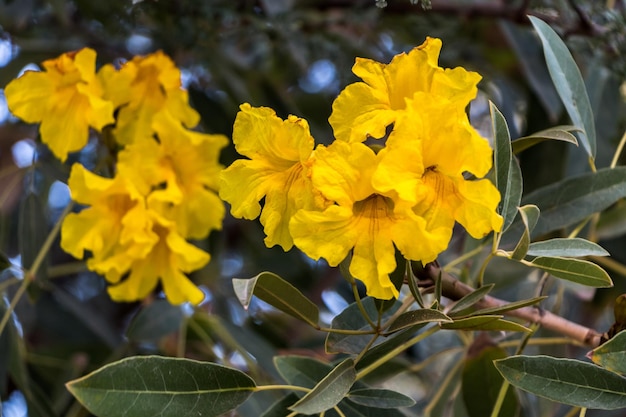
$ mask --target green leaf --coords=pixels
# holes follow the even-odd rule
[[[490,416],[494,406],[504,379],[495,367],[493,363],[494,360],[506,358],[506,351],[498,346],[489,345],[475,353],[471,347],[470,354],[465,360],[464,367],[462,373],[462,391],[463,399],[467,409],[469,417],[481,417]],[[515,416],[519,407],[519,403],[513,386],[508,388],[504,401],[498,415],[504,417]]]
[[[297,289],[292,285],[277,275],[270,272],[263,272],[255,277],[248,279],[233,278],[233,286],[236,294],[244,308],[248,308],[253,295],[254,295],[281,311],[305,322],[317,328],[319,319],[319,311],[316,305],[307,298]]]
[[[271,405],[271,407],[260,416],[263,417],[284,417],[290,414],[289,407],[300,399],[296,394],[292,392],[287,395]],[[298,416],[302,416],[299,413]]]
[[[328,364],[310,357],[295,355],[288,355],[284,356],[276,356],[273,361],[275,366],[279,373],[285,380],[288,384],[308,388],[312,388],[332,370],[332,366]]]
[[[69,391],[93,414],[99,417],[116,417],[122,415],[129,417],[144,417],[150,415],[167,415],[180,417],[203,416],[219,416],[226,412],[235,408],[246,400],[256,386],[253,380],[241,371],[212,363],[195,361],[187,359],[148,356],[127,358],[107,365],[82,378],[70,382],[66,385]]]
[[[483,286],[468,294],[463,297],[459,300],[450,308],[449,313],[452,317],[456,313],[460,312],[472,306],[478,302],[492,290],[495,284],[489,284]]]
[[[607,370],[623,374],[626,374],[626,331],[622,331],[600,346],[591,351],[589,355],[588,355],[593,362]]]
[[[296,412],[306,414],[313,414],[320,413],[335,406],[345,397],[356,380],[356,372],[353,360],[349,358],[339,364],[308,393],[302,397],[299,401],[292,405],[289,409]]]
[[[425,326],[425,324],[419,324],[398,332],[389,337],[383,342],[368,350],[357,364],[357,369],[362,369],[366,367],[387,354],[410,339],[416,334],[418,330]]]
[[[348,395],[348,398],[355,403],[370,407],[383,408],[388,408],[409,407],[415,404],[415,401],[411,398],[405,395],[395,391],[384,389],[359,389],[351,391]]]
[[[531,256],[566,257],[603,256],[610,256],[608,252],[596,243],[580,238],[556,238],[530,244],[527,254]]]
[[[523,204],[534,204],[541,210],[541,215],[533,232],[532,236],[540,236],[552,231],[560,229],[580,221],[595,213],[600,212],[626,196],[626,167],[621,166],[612,169],[608,168],[601,169],[594,173],[588,173],[566,179],[538,189],[525,196],[523,200]]]
[[[325,346],[328,353],[351,353],[358,354],[364,349],[374,336],[374,331],[363,315],[356,302],[351,304],[339,314],[333,318],[331,325],[331,329],[359,331],[372,331],[371,334],[354,335],[330,332],[327,337]],[[379,313],[375,300],[371,297],[365,297],[361,301],[365,311],[374,322],[378,321]],[[397,303],[395,307],[385,312],[384,317],[389,317],[399,307],[400,303]]]
[[[166,300],[156,300],[146,307],[140,310],[131,322],[126,333],[127,338],[132,341],[139,342],[153,342],[158,340],[167,335],[179,330],[184,317],[182,310],[179,306],[173,306]]]
[[[565,44],[548,24],[535,17],[529,16],[530,21],[539,35],[544,49],[544,53],[549,72],[558,93],[574,125],[582,129],[581,142],[589,157],[595,158],[596,150],[596,135],[594,118],[589,99],[582,76],[571,54]]]
[[[592,287],[601,288],[611,287],[613,283],[607,272],[597,265],[591,262],[585,260],[556,257],[538,257],[528,264],[547,272],[556,277]]]
[[[528,306],[533,305],[549,297],[546,296],[541,296],[525,300],[520,300],[522,301],[508,303],[501,306],[488,308],[477,310],[474,314],[478,315],[499,314],[513,310]]]
[[[539,209],[534,205],[526,205],[519,208],[520,217],[524,225],[524,231],[521,238],[515,248],[511,256],[511,259],[519,260],[524,258],[526,255],[530,245],[530,234],[536,225],[540,214]]]
[[[513,152],[516,154],[538,143],[548,140],[557,140],[571,143],[578,146],[578,142],[575,136],[570,131],[581,131],[581,129],[574,126],[557,126],[534,133],[528,136],[522,137],[512,141],[511,143]]]
[[[496,186],[500,192],[501,197],[501,201],[498,207],[498,211],[502,216],[504,220],[502,231],[505,231],[512,223],[519,205],[522,194],[522,179],[519,165],[512,153],[509,130],[506,121],[504,117],[494,104],[490,102],[490,110],[492,121],[492,128],[495,136],[494,159],[494,165],[496,182]]]
[[[452,319],[440,311],[431,309],[419,309],[406,312],[397,317],[397,319],[393,321],[387,330],[386,335],[418,324],[423,324],[431,322],[452,322]]]
[[[476,330],[487,323],[500,319],[504,316],[496,315],[483,315],[481,316],[476,316],[464,318],[460,318],[454,319],[454,323],[442,323],[441,326],[443,329],[466,330]]]
[[[517,356],[495,361],[495,365],[498,370],[512,385],[541,397],[560,403],[593,409],[612,410],[626,407],[626,379],[616,374],[589,363],[571,359],[562,359],[539,355],[540,356]]]
[[[515,322],[505,320],[499,315],[476,315],[470,317],[455,319],[453,323],[442,323],[441,326],[443,329],[454,330],[466,330],[505,331],[529,332],[531,330],[524,326]]]
[[[417,282],[418,280],[413,271],[411,261],[407,260],[406,263],[405,273],[407,277],[409,289],[415,300],[421,308],[425,308],[425,304],[424,302]]]

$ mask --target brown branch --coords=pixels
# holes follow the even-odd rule
[[[570,321],[560,316],[532,305],[503,313],[510,316],[519,318],[568,337],[580,343],[593,348],[599,346],[601,342],[602,335],[595,330]],[[436,264],[430,263],[420,270],[415,272],[419,280],[434,282],[440,275],[442,282],[442,295],[449,299],[455,301],[474,291],[475,289],[461,282],[451,275],[441,270]],[[485,296],[475,305],[480,309],[498,307],[509,304],[509,302],[490,296]]]

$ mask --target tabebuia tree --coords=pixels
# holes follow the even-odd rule
[[[49,3],[48,16],[70,28],[86,28],[87,37],[60,49],[6,79],[4,96],[9,114],[0,127],[15,138],[10,160],[2,170],[5,226],[0,281],[0,411],[12,416],[335,416],[618,416],[626,409],[626,298],[625,293],[626,169],[620,165],[625,139],[626,90],[623,83],[626,4],[617,0],[595,7],[567,1],[531,9],[529,2],[379,2],[355,5],[329,1],[315,5],[268,1],[178,5],[144,1],[96,8],[83,2]],[[34,47],[26,40],[40,36],[14,26],[16,47],[7,41],[10,62]],[[451,30],[450,19],[480,32],[471,40]],[[604,49],[583,48],[571,39],[577,31],[590,45],[597,38]],[[419,38],[411,31],[410,13],[424,19]],[[1,3],[0,9],[18,15],[30,6]],[[563,16],[574,16],[578,25],[562,31]],[[372,47],[362,45],[373,32],[379,43]],[[479,16],[481,22],[466,22],[459,16]]]

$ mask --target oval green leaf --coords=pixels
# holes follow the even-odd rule
[[[528,16],[539,36],[544,49],[544,54],[550,75],[569,116],[575,126],[584,130],[580,136],[583,147],[591,159],[596,157],[596,135],[594,118],[589,99],[581,73],[566,45],[549,25],[536,17]]]
[[[359,389],[351,391],[348,395],[348,398],[355,403],[370,407],[381,408],[388,408],[409,407],[415,404],[415,401],[411,398],[405,395],[395,391],[384,389]]]
[[[356,372],[353,359],[348,358],[340,363],[309,392],[288,409],[303,414],[317,414],[334,407],[345,397],[356,380]]]
[[[608,252],[596,243],[580,238],[557,238],[553,239],[531,243],[528,249],[527,255],[533,256],[562,257],[574,257],[597,256],[610,256]]]
[[[287,355],[283,356],[276,356],[273,361],[275,366],[279,373],[285,380],[288,384],[308,388],[312,388],[332,370],[332,366],[328,364],[310,357],[295,355]]]
[[[406,312],[397,317],[389,327],[386,332],[386,335],[418,324],[423,324],[431,322],[452,322],[453,320],[445,314],[437,310],[429,309],[419,309]]]
[[[190,417],[200,415],[217,417],[243,403],[253,391],[256,385],[252,379],[241,371],[212,363],[202,362],[180,358],[171,358],[155,356],[127,358],[107,365],[82,378],[71,381],[66,385],[69,391],[93,414],[99,417],[116,417],[122,415],[129,417],[144,417],[150,415],[167,415],[181,417]]]
[[[519,208],[520,216],[524,226],[524,231],[511,256],[511,259],[520,260],[526,256],[530,243],[530,234],[536,225],[539,218],[540,212],[537,206],[529,204]]]
[[[504,380],[493,364],[494,360],[506,358],[507,354],[505,350],[497,346],[489,345],[485,346],[477,352],[473,352],[477,343],[470,348],[470,354],[465,358],[462,374],[462,393],[469,417],[481,417],[490,416],[499,394],[500,389]],[[498,416],[505,417],[516,416],[519,405],[515,389],[509,386]]]
[[[504,231],[510,226],[514,219],[519,205],[522,194],[522,180],[521,171],[518,163],[511,150],[511,143],[509,131],[507,123],[504,117],[494,104],[490,102],[490,110],[495,141],[494,152],[494,163],[496,186],[500,192],[501,197],[501,201],[498,207],[498,211],[502,216],[504,220],[502,231]]]
[[[548,140],[557,140],[571,143],[578,146],[578,142],[575,136],[570,131],[580,131],[582,130],[574,126],[557,126],[552,128],[540,131],[527,136],[516,139],[511,142],[513,153],[516,154],[538,143]]]
[[[327,335],[325,348],[328,353],[352,353],[357,354],[361,352],[370,342],[375,333],[370,324],[364,317],[356,302],[351,304],[339,314],[333,318],[330,329],[357,331],[363,332],[365,334],[348,334],[331,332]],[[376,323],[380,314],[374,298],[366,297],[361,300],[362,305],[366,313]],[[399,307],[400,303],[398,301],[395,306],[386,312],[382,317],[389,317]]]
[[[525,196],[523,200],[523,204],[534,204],[541,210],[541,215],[531,236],[540,236],[552,231],[560,229],[580,221],[591,215],[607,208],[622,198],[626,196],[626,167],[620,167],[600,169],[596,172],[574,176],[538,189]],[[516,226],[521,229],[522,225]]]
[[[621,331],[616,335],[605,343],[590,352],[589,356],[592,361],[606,369],[617,373],[626,374],[626,331]]]
[[[460,299],[450,308],[449,313],[452,317],[456,313],[460,312],[474,305],[488,294],[493,288],[495,284],[489,284],[481,287],[466,295]]]
[[[496,315],[483,315],[481,316],[476,316],[464,318],[460,318],[456,319],[451,323],[442,323],[440,327],[444,329],[455,330],[478,330],[482,326],[487,323],[495,321],[502,318],[504,316]]]
[[[487,308],[478,310],[473,314],[480,315],[495,314],[499,314],[524,307],[528,306],[533,305],[547,298],[547,296],[542,296],[529,299],[508,303],[500,306]]]
[[[255,277],[248,279],[243,279],[233,278],[233,284],[234,290],[244,308],[248,308],[253,295],[254,295],[281,311],[305,322],[317,328],[319,319],[319,311],[316,305],[302,294],[299,290],[279,276],[270,272],[263,272]]]
[[[593,409],[612,410],[626,407],[626,379],[614,373],[589,363],[571,359],[562,359],[539,355],[540,356],[517,356],[495,361],[495,365],[498,370],[512,385],[541,397],[560,403]]]
[[[585,260],[556,257],[538,257],[529,263],[530,266],[533,266],[547,272],[556,277],[592,287],[599,288],[605,288],[613,286],[612,280],[606,271],[594,263]]]

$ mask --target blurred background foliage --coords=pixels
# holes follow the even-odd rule
[[[464,66],[483,75],[478,99],[471,105],[471,119],[486,137],[490,137],[488,99],[494,102],[505,115],[513,138],[569,122],[547,72],[541,46],[526,17],[532,14],[551,24],[566,41],[582,71],[596,117],[599,168],[608,166],[626,125],[626,3],[622,0],[432,0],[431,6],[411,0],[133,0],[0,0],[0,88],[27,67],[87,45],[97,50],[99,64],[117,62],[160,49],[172,57],[181,70],[194,108],[201,113],[203,131],[230,135],[239,103],[273,107],[282,118],[291,113],[307,119],[318,143],[330,143],[333,134],[327,122],[333,100],[342,88],[357,79],[350,70],[356,56],[388,62],[393,55],[421,44],[427,36],[442,38],[444,44],[439,64],[444,67]],[[260,224],[226,218],[223,230],[198,243],[212,253],[212,262],[193,277],[207,292],[207,300],[198,309],[170,307],[159,294],[141,304],[113,304],[106,293],[104,281],[54,245],[36,281],[30,286],[0,338],[0,394],[6,416],[20,415],[26,405],[30,416],[87,415],[63,387],[64,382],[126,355],[148,353],[179,355],[244,367],[259,382],[277,378],[271,358],[279,352],[305,352],[324,357],[322,336],[258,302],[245,312],[233,295],[232,277],[250,277],[268,269],[289,280],[325,309],[326,321],[351,302],[350,290],[337,271],[308,260],[298,252],[264,248]],[[9,115],[0,92],[0,244],[4,271],[0,276],[0,314],[6,310],[24,269],[30,266],[69,198],[65,185],[71,164],[60,165],[36,139],[37,128],[19,123]],[[548,141],[519,154],[526,192],[589,169],[584,152],[564,142]],[[616,295],[626,292],[625,269],[606,265],[617,288],[599,292],[554,286],[551,292],[570,296],[558,298],[553,307],[574,320],[604,332],[610,323],[611,304]],[[428,367],[427,377],[410,374],[394,381],[420,398],[415,410],[431,407],[433,414],[449,399],[455,415],[464,415],[458,397],[437,389],[457,355]],[[613,260],[626,265],[626,203],[622,201],[608,211],[592,235],[611,252]],[[488,281],[501,283],[495,294],[513,300],[532,293],[533,282],[520,279],[528,274],[502,262],[493,262]],[[419,346],[410,353],[413,361],[459,343],[451,333]],[[259,392],[238,411],[243,415],[260,415],[274,397]],[[473,244],[460,234],[442,257],[444,263]],[[100,156],[93,145],[74,158],[74,162]],[[413,366],[404,358],[384,369],[390,373]],[[554,415],[565,414],[565,408],[549,403],[540,412]],[[232,145],[222,153],[222,161],[226,166],[237,157]],[[470,262],[459,271],[464,278],[474,275]],[[439,394],[441,404],[430,400]]]

